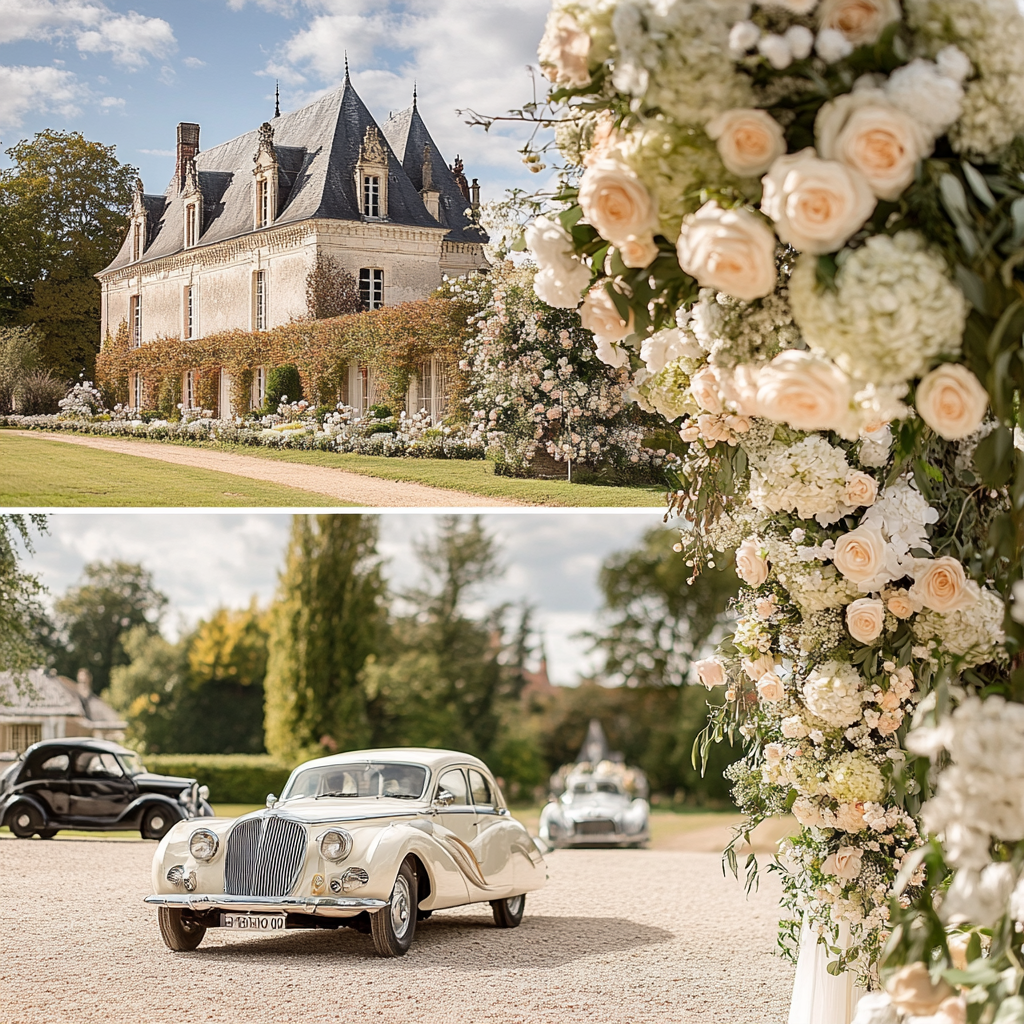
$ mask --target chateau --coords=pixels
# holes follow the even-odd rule
[[[264,330],[307,316],[306,278],[319,252],[330,256],[357,280],[365,309],[424,298],[441,283],[442,275],[458,276],[489,267],[482,248],[488,237],[475,221],[480,185],[467,182],[459,159],[449,168],[420,116],[414,92],[412,105],[379,127],[353,87],[346,68],[344,85],[302,109],[275,117],[255,130],[206,151],[199,151],[199,124],[178,124],[175,173],[164,195],[146,194],[138,181],[125,241],[113,262],[98,275],[102,289],[102,333],[113,336],[125,320],[133,347],[167,336],[196,340],[227,329]],[[356,407],[372,402],[371,370],[352,366],[348,390]],[[233,415],[229,382],[222,370],[219,416]],[[266,374],[260,371],[253,384],[252,406],[262,405]],[[131,385],[131,406],[142,406],[143,380],[135,373]],[[421,384],[419,397],[440,414],[444,396],[425,393]],[[183,403],[190,408],[190,381],[182,384]],[[421,376],[435,382],[439,375],[426,366]]]

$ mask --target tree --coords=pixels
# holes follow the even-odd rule
[[[130,657],[124,646],[124,635],[135,626],[156,635],[160,618],[167,603],[167,597],[155,588],[151,574],[139,564],[115,561],[107,563],[97,562],[87,564],[80,582],[71,588],[54,605],[54,626],[46,640],[54,667],[62,674],[74,678],[80,668],[87,668],[92,675],[92,689],[99,694],[110,685],[112,668],[129,663]]]
[[[343,269],[331,255],[318,251],[313,265],[306,277],[306,298],[309,319],[325,319],[358,312],[364,308],[358,283],[351,273]]]
[[[0,323],[38,324],[44,333],[42,353],[45,366],[68,379],[86,371],[91,376],[100,337],[100,286],[93,276],[113,259],[123,241],[137,170],[116,160],[115,147],[89,141],[79,133],[47,130],[6,150],[14,166],[0,172]]]
[[[0,514],[0,671],[14,672],[16,676],[40,664],[44,655],[38,637],[38,623],[44,617],[38,598],[44,588],[36,576],[22,570],[19,562],[18,541],[31,554],[31,528],[46,532],[46,516],[36,515]]]
[[[639,547],[610,556],[602,568],[598,582],[603,593],[605,626],[600,633],[588,633],[594,648],[605,656],[604,676],[631,685],[680,685],[688,681],[691,662],[716,640],[731,598],[738,586],[733,569],[721,566],[704,571],[690,584],[691,571],[672,549],[676,534],[661,527],[647,531]]]
[[[359,676],[368,657],[378,652],[383,614],[384,585],[376,552],[377,525],[374,517],[355,515],[294,516],[289,548],[269,622],[269,653],[266,678],[266,748],[281,759],[322,753],[326,750],[347,749],[364,745],[369,737],[366,702]]]

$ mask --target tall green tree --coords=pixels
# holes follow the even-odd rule
[[[44,589],[37,576],[24,571],[21,565],[19,545],[28,552],[32,552],[31,532],[33,528],[42,532],[46,530],[46,516],[38,515],[0,514],[0,671],[14,672],[16,676],[40,664],[43,659],[43,650],[39,640],[38,625],[44,616],[39,597]]]
[[[360,675],[367,659],[379,651],[385,590],[376,550],[377,524],[375,516],[345,515],[295,516],[286,561],[269,619],[269,653],[266,677],[266,748],[273,754],[285,758],[364,746],[371,737]]]
[[[0,323],[36,324],[43,333],[42,354],[44,366],[69,380],[83,372],[91,375],[100,340],[100,286],[93,276],[111,261],[123,241],[137,170],[116,160],[115,148],[87,140],[80,133],[45,130],[30,140],[23,140],[6,151],[13,166],[0,172]]]
[[[115,562],[94,562],[86,565],[81,580],[54,603],[53,627],[45,639],[52,665],[62,674],[74,679],[79,669],[86,668],[91,672],[93,692],[100,693],[110,685],[112,668],[129,663],[130,657],[124,646],[124,636],[136,626],[151,634],[158,633],[160,620],[168,598],[155,587],[151,573],[138,563]]]
[[[731,566],[707,569],[690,584],[690,570],[673,550],[677,534],[659,526],[648,531],[637,548],[614,554],[605,561],[598,582],[603,596],[602,630],[585,634],[605,658],[603,677],[633,686],[681,685],[689,680],[691,662],[717,640],[729,602],[739,586]]]

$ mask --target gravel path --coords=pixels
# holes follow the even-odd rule
[[[6,1023],[189,1024],[208,1021],[253,1024],[293,1022],[476,1024],[606,1024],[782,1024],[786,1018],[793,968],[773,955],[779,888],[771,875],[748,901],[736,880],[723,878],[717,854],[650,851],[559,851],[549,856],[549,887],[529,897],[523,925],[512,931],[494,929],[487,906],[440,912],[419,926],[412,950],[402,959],[385,961],[374,956],[370,938],[353,931],[292,931],[283,936],[258,938],[212,930],[194,954],[172,954],[160,940],[154,911],[144,905],[154,844],[135,841],[57,840],[51,842],[0,840],[3,899],[0,905],[0,1018]]]
[[[370,507],[522,507],[522,502],[433,487],[411,482],[391,481],[326,467],[283,462],[225,452],[112,438],[31,431],[11,431],[16,435],[61,442],[127,455],[222,472],[238,476],[275,483]]]

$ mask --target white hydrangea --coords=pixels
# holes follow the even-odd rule
[[[824,618],[817,618],[821,613],[844,606],[860,594],[855,585],[846,580],[831,564],[819,562],[810,564],[799,556],[797,545],[790,541],[767,536],[765,543],[767,555],[777,579],[787,590],[792,601],[799,609],[803,618],[794,640],[796,654],[830,650],[837,635],[845,636],[844,627]]]
[[[930,506],[909,478],[900,478],[881,492],[873,506],[868,509],[860,520],[860,526],[875,526],[881,529],[900,558],[905,557],[914,548],[932,551],[927,536],[927,527],[939,521],[938,511]]]
[[[921,641],[933,641],[938,650],[959,657],[964,667],[979,664],[992,659],[1005,637],[1003,626],[1005,607],[999,595],[989,589],[981,588],[973,581],[968,581],[967,586],[978,598],[963,609],[943,614],[927,609],[918,614],[913,623],[914,634]]]
[[[971,696],[936,726],[916,729],[909,734],[905,745],[915,753],[934,758],[942,749],[948,750],[953,763],[939,774],[934,796],[923,805],[921,816],[928,831],[942,836],[947,862],[953,867],[980,870],[990,862],[990,843],[995,839],[1014,843],[1024,838],[1024,706],[994,695],[984,700]]]
[[[861,676],[855,667],[845,662],[829,661],[813,669],[806,679],[801,691],[805,705],[814,716],[833,728],[844,728],[856,722],[861,716],[861,709],[864,698]]]
[[[858,751],[841,753],[829,762],[827,783],[828,795],[841,803],[848,802],[879,802],[886,792],[884,778],[878,767],[864,754]]]
[[[950,278],[943,259],[926,248],[923,238],[917,232],[905,231],[893,237],[873,236],[858,250],[843,250],[837,258],[836,291],[817,289],[817,257],[802,256],[790,280],[790,298],[794,316],[810,348],[826,354],[853,377],[889,384],[902,382],[924,374],[936,358],[960,351],[967,309],[963,294]]]
[[[850,468],[844,451],[831,445],[820,435],[812,435],[792,445],[773,443],[762,456],[752,463],[748,498],[758,510],[765,512],[795,511],[801,519],[815,518],[824,525],[837,521],[850,508],[844,504],[847,477]]]
[[[950,76],[936,63],[918,58],[893,71],[883,88],[887,98],[935,137],[942,135],[961,115],[963,107],[963,90],[959,82]]]
[[[800,340],[800,333],[793,320],[786,289],[782,288],[761,299],[749,302],[706,288],[700,290],[698,302],[691,309],[687,325],[695,339],[708,353],[709,361],[716,366],[732,369],[738,365],[769,359],[784,349],[798,347]]]
[[[1015,0],[904,0],[905,17],[927,52],[933,54],[953,43],[969,58],[976,74],[966,83],[962,116],[948,133],[956,151],[987,156],[1004,146],[1024,130],[1024,63],[1020,60],[1024,47],[1024,20]]]
[[[657,412],[670,422],[684,416],[696,416],[702,411],[690,393],[690,378],[701,363],[697,361],[683,358],[674,360],[657,373],[641,372],[634,376],[634,396],[643,409]]]

